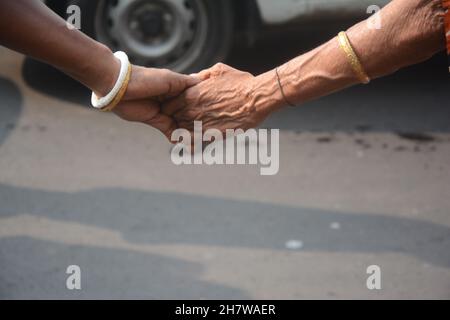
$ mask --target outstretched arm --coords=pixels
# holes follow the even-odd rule
[[[120,69],[120,62],[115,57],[109,48],[85,35],[80,31],[67,28],[66,22],[38,0],[0,1],[0,44],[52,65],[69,75],[89,88],[99,96],[104,96],[112,89],[118,77]],[[159,100],[179,94],[187,88],[199,82],[197,78],[182,75],[166,70],[145,68],[133,66],[129,85],[122,102],[114,109],[115,113],[126,120],[141,122],[154,126],[168,136],[175,127],[175,122],[170,118],[161,114]]]
[[[100,95],[106,95],[113,86],[119,73],[120,63],[108,48],[76,30],[70,30],[65,21],[52,11],[40,1],[31,0],[0,1],[0,44],[52,65],[69,75]]]
[[[366,20],[348,29],[347,35],[356,54],[369,77],[375,79],[392,73],[404,67],[424,61],[445,48],[445,34],[444,29],[442,0],[394,0],[380,11],[381,29],[371,28]],[[359,81],[349,63],[336,38],[334,38],[320,47],[287,63],[279,68],[280,78],[288,100],[298,104],[311,100],[359,83]]]
[[[287,102],[298,105],[310,100],[321,97],[356,84],[360,82],[350,64],[346,55],[339,45],[336,37],[321,46],[288,62],[278,68],[279,84],[275,70],[268,72],[257,77],[220,64],[201,73],[201,77],[207,80],[188,90],[178,98],[168,103],[163,110],[169,115],[174,115],[180,126],[192,129],[193,120],[203,120],[203,129],[214,128],[222,130],[239,128],[244,129],[257,126],[271,113],[287,105]],[[380,11],[381,21],[381,29],[373,29],[364,21],[349,29],[347,34],[356,54],[369,77],[373,79],[392,73],[403,67],[424,61],[445,47],[445,43],[442,0],[394,0]],[[284,93],[280,90],[280,82]]]

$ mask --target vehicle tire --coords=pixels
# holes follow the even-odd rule
[[[126,52],[133,63],[150,67],[165,68],[185,73],[197,72],[225,59],[231,46],[234,27],[232,2],[228,0],[70,0],[67,5],[79,5],[82,14],[81,19],[82,32],[105,44],[114,51],[121,50]]]

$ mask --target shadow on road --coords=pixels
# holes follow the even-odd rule
[[[21,114],[23,106],[23,97],[18,87],[11,81],[7,79],[0,77],[0,95],[1,99],[0,110],[0,146],[1,146],[10,133],[15,128]]]
[[[2,218],[23,214],[86,225],[90,225],[120,232],[124,238],[133,243],[162,244],[186,244],[283,250],[286,240],[299,238],[305,243],[304,250],[314,252],[398,253],[412,256],[434,265],[450,268],[450,228],[429,222],[399,217],[376,214],[338,212],[261,203],[168,193],[160,193],[118,188],[97,189],[73,193],[57,192],[15,187],[0,183],[0,203],[2,203],[0,214]],[[338,231],[329,228],[334,221],[343,227]]]
[[[90,106],[90,93],[88,89],[68,76],[56,69],[50,66],[32,59],[30,58],[26,58],[22,70],[22,76],[27,84],[33,89],[61,100],[77,104],[81,106]]]
[[[87,246],[67,245],[24,237],[0,239],[0,258],[2,262],[0,269],[0,299],[182,299],[250,299],[243,291],[225,285],[212,283],[201,279],[204,268],[201,263],[194,263],[183,260],[155,254],[143,254],[130,251],[107,248],[99,248]],[[65,268],[73,264],[80,265],[82,272],[82,290],[68,291],[65,286],[67,276]],[[21,252],[17,252],[16,248],[22,248]]]

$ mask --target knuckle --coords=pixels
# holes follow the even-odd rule
[[[171,75],[171,71],[168,69],[160,69],[160,72],[161,76],[166,77]]]
[[[221,72],[225,70],[227,66],[224,64],[220,62],[216,64],[213,68],[213,70],[218,71],[216,72]]]

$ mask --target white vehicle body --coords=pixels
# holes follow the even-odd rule
[[[226,59],[237,33],[246,36],[241,38],[252,44],[264,28],[260,28],[260,22],[269,25],[307,21],[311,18],[329,21],[334,18],[359,17],[367,17],[389,2],[389,0],[113,0],[46,0],[47,4],[67,19],[67,7],[78,6],[82,13],[81,28],[84,33],[105,44],[115,51],[126,51],[133,63],[152,67],[165,68],[185,73],[197,72]]]
[[[374,12],[367,12],[369,7],[375,5],[382,7],[390,1],[388,0],[257,0],[263,22],[269,24],[281,24],[306,15],[312,15],[322,13],[330,13],[337,12],[341,15],[347,13],[352,14],[356,13],[365,14]]]

